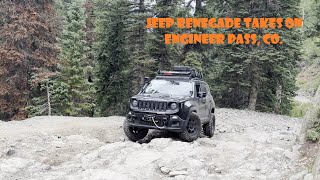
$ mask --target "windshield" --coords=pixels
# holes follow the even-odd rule
[[[160,80],[152,80],[148,86],[144,89],[142,93],[145,94],[164,94],[182,96],[192,96],[193,92],[193,87],[191,82],[178,81]]]

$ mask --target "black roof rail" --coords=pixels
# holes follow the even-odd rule
[[[180,77],[188,77],[190,79],[197,79],[201,80],[203,78],[202,74],[195,69],[187,66],[175,66],[173,70],[174,71],[165,71],[159,70],[158,72],[158,76],[161,76],[161,78],[169,77],[173,77],[173,76],[177,78]]]
[[[194,70],[196,69],[186,66],[174,66],[173,72],[174,71],[189,71],[189,72],[193,70]]]

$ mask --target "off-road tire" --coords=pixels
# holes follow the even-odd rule
[[[201,121],[199,117],[196,113],[192,112],[189,119],[187,126],[184,132],[179,133],[179,137],[184,141],[191,142],[195,140],[200,137],[201,129]]]
[[[143,129],[135,127],[132,127],[128,125],[127,119],[125,119],[123,126],[124,131],[126,135],[130,140],[135,142],[144,138],[148,133],[148,129]]]
[[[214,135],[215,127],[215,116],[216,115],[212,114],[212,117],[209,122],[203,125],[203,129],[204,135],[208,136],[210,138]]]

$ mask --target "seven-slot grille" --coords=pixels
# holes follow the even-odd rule
[[[149,101],[143,101],[139,100],[138,103],[138,109],[147,110],[151,110],[166,111],[168,107],[168,103],[166,102]]]

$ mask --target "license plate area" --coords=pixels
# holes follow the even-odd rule
[[[156,119],[155,115],[144,115],[142,118],[143,121],[152,122],[154,121],[157,122]]]

